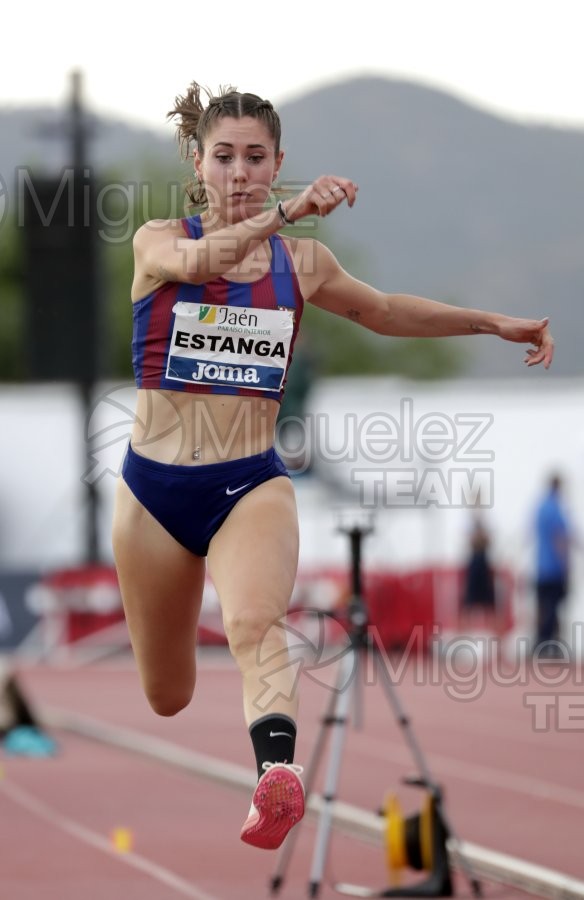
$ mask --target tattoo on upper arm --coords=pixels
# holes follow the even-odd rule
[[[361,318],[361,314],[360,311],[352,308],[351,308],[346,312],[347,317],[354,321],[359,322]]]

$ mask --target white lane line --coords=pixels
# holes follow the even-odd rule
[[[575,752],[567,741],[559,746],[547,740],[549,733],[537,732],[533,730],[531,722],[519,721],[516,715],[513,719],[509,718],[504,720],[491,713],[485,713],[473,708],[471,727],[463,718],[447,722],[451,735],[455,729],[462,737],[468,735],[470,726],[473,734],[480,732],[492,738],[504,727],[505,739],[506,743],[513,742],[537,747],[555,755],[565,752],[570,753]],[[428,707],[418,707],[415,712],[416,721],[423,720],[426,728],[438,727],[443,729],[445,724],[443,714]]]
[[[240,789],[253,790],[255,775],[251,770],[189,750],[157,737],[61,710],[52,709],[43,711],[43,717],[49,726],[64,729],[91,739],[122,748],[181,767],[209,779]],[[476,763],[469,763],[443,754],[429,753],[427,759],[430,772],[435,776],[447,776],[481,786],[487,786],[529,797],[557,803],[578,809],[584,809],[584,792],[576,788],[570,788],[517,772],[513,773]],[[412,768],[412,754],[405,745],[367,735],[359,751],[375,759]]]
[[[161,739],[139,732],[100,722],[65,710],[44,710],[44,716],[52,725],[90,739],[158,760],[163,763],[234,788],[249,790],[250,783],[255,783],[255,772],[179,747]],[[556,871],[467,842],[462,842],[456,847],[449,847],[451,858],[462,854],[477,876],[516,887],[549,900],[569,900],[573,898],[584,898],[584,882]],[[333,825],[352,837],[380,844],[384,839],[385,824],[381,816],[336,800],[333,811]],[[321,796],[311,794],[308,805],[309,813],[318,816],[322,815],[323,805]],[[411,764],[411,755],[403,749],[399,761],[408,760]],[[456,760],[448,759],[449,764],[455,764]]]
[[[184,896],[198,900],[218,900],[220,899],[203,891],[168,870],[133,852],[122,854],[115,850],[103,836],[64,816],[15,784],[2,780],[0,784],[0,790],[13,801],[28,811],[71,836],[119,861],[139,870]]]
[[[247,790],[256,779],[255,772],[173,745],[168,741],[125,728],[104,723],[63,710],[44,710],[44,718],[53,726],[87,738],[148,757],[230,787]],[[462,854],[478,876],[508,885],[515,885],[523,890],[551,900],[568,900],[572,898],[584,898],[584,882],[558,872],[466,842],[461,842],[457,847],[449,847],[451,857]],[[333,825],[351,836],[378,844],[384,840],[385,825],[381,816],[336,800],[333,811]],[[310,795],[308,805],[309,812],[317,816],[322,815],[323,803],[319,795]],[[406,758],[411,764],[411,755],[403,749],[399,756],[402,763]],[[450,764],[457,762],[447,758]]]
[[[438,774],[470,782],[475,785],[492,787],[526,796],[562,804],[584,810],[584,792],[575,788],[569,788],[531,776],[516,772],[512,773],[477,763],[470,763],[451,757],[434,753],[428,753],[428,766],[433,775]],[[368,756],[402,765],[412,765],[412,755],[407,749],[371,736],[367,738],[367,743],[363,751]]]

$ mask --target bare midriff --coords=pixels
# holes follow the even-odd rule
[[[245,457],[264,452],[273,446],[279,403],[273,399],[228,395],[195,395],[188,393],[151,389],[139,389],[137,395],[136,418],[132,434],[132,447],[137,453],[162,463],[178,465],[201,465]]]

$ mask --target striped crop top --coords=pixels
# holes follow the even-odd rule
[[[303,300],[289,254],[281,237],[275,233],[269,240],[271,251],[271,270],[254,283],[239,283],[220,277],[201,285],[169,282],[133,304],[132,359],[136,383],[139,388],[150,388],[197,393],[212,393],[267,397],[281,401],[303,308]],[[187,236],[197,240],[202,237],[202,226],[199,215],[181,220]]]

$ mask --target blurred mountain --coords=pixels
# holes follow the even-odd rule
[[[584,316],[584,131],[521,124],[486,113],[445,93],[406,82],[375,78],[357,78],[311,92],[281,107],[286,155],[282,181],[302,185],[325,173],[347,175],[359,184],[359,197],[354,209],[342,208],[326,222],[327,234],[342,246],[352,245],[355,274],[384,290],[420,294],[464,306],[503,311],[516,316],[551,316],[558,349],[552,375],[578,375],[582,370],[579,342]],[[166,134],[112,120],[92,118],[91,162],[100,170],[113,167],[130,179],[145,162],[171,170],[178,155],[171,125]],[[15,166],[24,164],[55,171],[67,163],[65,141],[43,136],[40,127],[63,119],[60,109],[0,109],[0,174],[9,189]],[[488,336],[463,341],[469,357],[469,375],[523,375],[522,351]]]
[[[18,166],[30,167],[33,172],[56,174],[71,161],[67,110],[54,107],[20,107],[0,108],[0,174],[9,188],[14,182],[13,173]],[[177,145],[174,140],[172,126],[167,134],[114,119],[85,114],[88,133],[87,150],[88,163],[101,172],[114,170],[123,173],[125,177],[131,178],[137,164],[140,169],[151,163],[168,168],[177,157]]]
[[[368,280],[383,290],[421,294],[463,306],[503,311],[512,315],[534,317],[550,314],[558,351],[551,374],[582,373],[580,339],[584,318],[584,132],[529,126],[497,118],[442,92],[399,81],[362,78],[316,91],[282,108],[283,128],[290,162],[285,173],[310,182],[316,175],[331,172],[351,177],[359,186],[358,200],[352,210],[344,209],[334,216],[334,228],[345,241],[354,239],[361,248]],[[488,336],[463,341],[471,355],[471,374],[523,375],[522,351]]]

